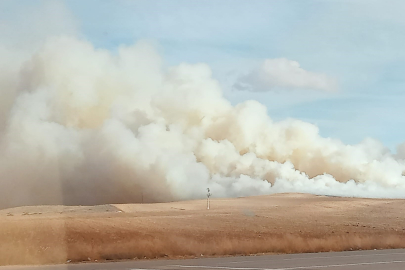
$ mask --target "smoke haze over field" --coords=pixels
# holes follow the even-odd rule
[[[165,69],[162,65],[162,59],[148,42],[139,42],[132,46],[121,46],[116,53],[94,48],[89,42],[68,36],[50,38],[37,50],[24,59],[8,57],[12,51],[5,48],[0,52],[0,92],[0,207],[33,204],[95,204],[125,202],[139,202],[142,196],[149,202],[203,198],[208,186],[215,197],[256,195],[280,192],[305,192],[331,195],[369,197],[405,197],[403,147],[399,147],[399,153],[394,155],[378,141],[367,139],[357,145],[346,145],[337,140],[319,137],[317,126],[301,121],[290,119],[278,122],[272,121],[263,105],[255,101],[249,101],[233,106],[222,95],[218,82],[212,78],[210,68],[205,64],[183,64]]]

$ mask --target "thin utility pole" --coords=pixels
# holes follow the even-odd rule
[[[209,211],[210,207],[210,197],[211,195],[210,190],[211,189],[207,188],[207,208]]]

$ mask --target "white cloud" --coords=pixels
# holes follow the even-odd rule
[[[257,68],[246,75],[239,78],[235,86],[238,90],[263,91],[267,91],[277,89],[305,89],[318,90],[330,92],[337,90],[337,83],[335,79],[324,74],[307,71],[300,67],[299,63],[285,58],[277,58],[275,59],[267,59]]]

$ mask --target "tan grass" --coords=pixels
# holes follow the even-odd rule
[[[132,259],[173,258],[209,256],[242,255],[262,253],[289,253],[398,248],[405,248],[405,221],[402,214],[405,206],[404,200],[378,200],[344,199],[307,196],[296,197],[276,195],[276,196],[213,201],[213,210],[205,211],[203,201],[150,205],[127,205],[116,208],[115,212],[91,211],[97,208],[80,209],[77,213],[70,208],[65,214],[60,206],[56,213],[54,208],[41,207],[42,214],[29,215],[25,214],[26,208],[0,211],[0,265],[23,264],[45,264],[88,261],[98,261]],[[29,207],[30,211],[39,211]],[[119,211],[124,208],[126,213]]]

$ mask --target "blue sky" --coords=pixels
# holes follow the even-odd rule
[[[225,96],[234,103],[249,99],[255,99],[265,104],[272,118],[278,120],[290,117],[304,120],[319,125],[321,135],[340,139],[346,143],[357,143],[367,137],[377,138],[394,150],[396,145],[404,141],[405,125],[403,104],[405,100],[404,88],[405,84],[405,15],[405,1],[345,0],[260,1],[252,0],[177,1],[91,0],[67,0],[59,2],[72,19],[79,35],[90,41],[97,47],[112,50],[123,44],[131,44],[141,39],[149,39],[156,43],[168,66],[186,62],[194,63],[205,62],[211,66],[214,76],[223,85]],[[298,62],[303,69],[335,78],[338,85],[337,91],[327,92],[308,89],[263,89],[259,91],[238,91],[233,86],[240,76],[248,73],[265,60],[274,58],[284,58]],[[43,5],[46,1],[32,1],[5,1],[17,11],[24,5]]]

